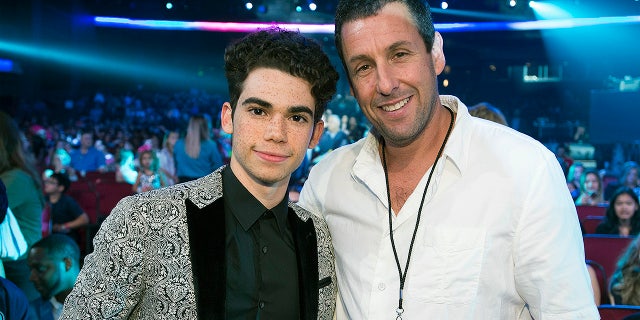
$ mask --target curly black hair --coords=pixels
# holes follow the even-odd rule
[[[245,81],[251,71],[261,67],[276,69],[305,80],[311,85],[311,93],[315,101],[314,121],[316,122],[320,120],[326,106],[336,91],[336,86],[339,76],[331,62],[318,43],[312,39],[306,37],[295,31],[290,31],[275,27],[252,33],[235,42],[228,46],[225,52],[225,74],[228,82],[230,103],[234,112]]]

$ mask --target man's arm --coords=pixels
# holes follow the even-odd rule
[[[131,198],[120,202],[114,209],[102,225],[94,240],[94,252],[87,256],[83,267],[72,291],[65,301],[61,319],[128,319],[130,314],[139,302],[144,283],[144,264],[141,240],[137,238],[132,221],[137,213],[131,210]]]
[[[562,172],[556,159],[550,153],[545,155],[544,159],[536,168],[532,168],[528,191],[517,228],[514,247],[514,254],[516,289],[526,302],[534,319],[599,319],[599,315],[593,299],[588,272],[586,268],[582,238],[575,208],[566,186]]]

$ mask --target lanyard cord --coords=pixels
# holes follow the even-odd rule
[[[429,174],[428,178],[422,197],[415,226],[409,248],[408,255],[404,272],[402,272],[393,236],[392,221],[392,212],[390,192],[389,181],[386,161],[385,146],[385,142],[383,138],[382,143],[382,159],[386,185],[388,202],[388,212],[391,243],[400,279],[399,302],[398,308],[396,311],[398,315],[396,320],[402,320],[401,316],[404,311],[402,304],[403,300],[403,291],[409,265],[412,251],[419,225],[422,210],[426,196],[427,191],[433,174],[436,168],[438,161],[442,155],[444,148],[452,130],[454,123],[454,114],[452,110],[448,108],[445,108],[451,113],[451,121],[447,133],[435,159],[432,169]]]

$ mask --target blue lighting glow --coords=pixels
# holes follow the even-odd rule
[[[170,10],[171,9],[173,8],[173,4],[171,2],[167,2],[166,5],[166,9]]]
[[[315,11],[317,9],[317,5],[313,2],[312,1],[309,5],[309,9],[312,11]]]
[[[302,7],[300,6],[296,6],[295,10],[297,11],[295,12],[301,12],[302,11]]]
[[[538,19],[564,19],[573,18],[572,14],[566,10],[555,4],[550,2],[540,2],[530,1],[529,5]]]
[[[14,64],[12,60],[4,59],[0,59],[0,72],[10,72],[13,70],[13,66]]]
[[[442,1],[441,4],[441,8],[443,9],[447,9],[449,5],[448,4],[446,1]]]
[[[251,10],[253,8],[253,4],[251,2],[247,2],[245,5],[245,7],[247,10]]]
[[[289,30],[297,30],[303,33],[313,33],[330,34],[335,32],[334,24],[304,24],[282,23],[249,23],[227,22],[200,22],[157,20],[141,20],[112,17],[94,17],[96,26],[111,27],[152,29],[185,30],[196,30],[226,32],[250,32],[276,25]],[[435,24],[436,31],[445,32],[470,32],[516,30],[534,30],[561,29],[601,25],[624,24],[640,24],[640,16],[618,16],[616,17],[582,18],[526,21],[476,22],[445,23]]]

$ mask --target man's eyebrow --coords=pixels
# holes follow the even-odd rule
[[[266,101],[256,97],[249,97],[242,102],[242,105],[252,104],[256,104],[262,107],[267,108],[272,108],[272,104]]]
[[[396,50],[401,47],[404,46],[412,44],[408,41],[402,40],[399,41],[395,42],[389,46],[386,50],[386,51],[390,52]],[[370,57],[366,54],[360,54],[349,58],[348,62],[351,63],[356,63],[356,62],[370,59]]]
[[[298,105],[296,106],[292,106],[288,108],[288,112],[291,113],[306,113],[310,115],[311,116],[313,116],[313,111],[307,106],[302,105]]]

